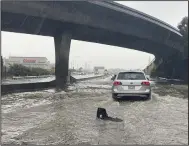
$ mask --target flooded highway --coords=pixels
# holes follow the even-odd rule
[[[65,93],[65,91],[57,92],[53,89],[35,92],[16,93],[2,96],[2,143],[7,144],[21,144],[23,143],[41,145],[60,144],[67,144],[71,145],[80,144],[90,144],[95,145],[99,144],[103,145],[110,144],[152,144],[179,145],[188,144],[188,87],[184,85],[157,85],[154,87],[151,100],[126,100],[114,101],[111,97],[111,87],[112,81],[110,80],[111,76],[106,78],[96,79],[81,82],[71,85]],[[106,108],[108,115],[114,118],[121,119],[117,121],[105,120],[96,119],[96,111],[98,107]]]

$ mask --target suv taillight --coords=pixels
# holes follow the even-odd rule
[[[150,82],[148,81],[144,81],[140,84],[143,85],[150,86]]]
[[[115,86],[122,85],[122,83],[118,81],[114,81],[113,85]]]

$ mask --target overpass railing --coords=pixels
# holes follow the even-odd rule
[[[118,3],[117,2],[103,1],[105,3],[113,6],[123,10],[128,11],[132,14],[130,15],[135,15],[136,17],[136,15],[140,18],[148,21],[152,21],[151,22],[166,28],[180,35],[181,35],[178,29],[172,26],[167,23],[160,20],[154,17],[139,11],[134,9]]]

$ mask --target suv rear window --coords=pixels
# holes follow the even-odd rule
[[[117,78],[119,80],[146,80],[144,73],[140,72],[122,72],[121,74],[120,72]]]

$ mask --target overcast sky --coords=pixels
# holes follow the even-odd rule
[[[91,67],[97,65],[104,66],[108,68],[123,68],[127,69],[136,68],[142,68],[148,64],[150,58],[151,61],[155,57],[151,54],[130,49],[93,43],[82,42],[80,41],[72,40],[71,44],[70,57],[70,66],[74,65],[79,67],[80,66],[84,66],[85,62],[89,62]],[[43,57],[47,57],[51,63],[54,63],[55,61],[54,42],[52,37],[46,37],[33,35],[13,33],[7,32],[2,32],[1,37],[2,35],[2,53],[3,57],[14,56]],[[123,2],[119,1],[118,3],[125,5],[138,10],[155,17],[177,28],[177,25],[181,20],[184,16],[188,16],[188,2],[186,1],[129,1]]]

